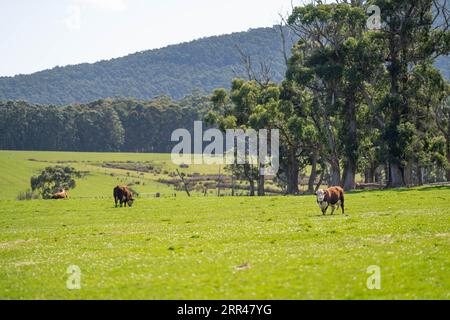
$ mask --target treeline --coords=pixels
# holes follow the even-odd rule
[[[20,75],[13,77],[0,77],[0,100],[23,100],[31,103],[65,105],[75,103],[87,103],[101,98],[130,97],[147,100],[159,95],[168,95],[175,99],[180,99],[198,88],[207,94],[215,88],[228,86],[230,79],[244,74],[239,51],[236,47],[238,45],[243,52],[252,56],[255,63],[259,61],[269,61],[273,75],[277,80],[281,80],[285,72],[280,46],[278,28],[273,28],[261,28],[232,34],[206,38],[158,49],[140,52],[120,58],[89,64],[82,64],[51,69],[28,75]],[[287,39],[289,45],[293,43],[293,39]]]
[[[148,101],[144,101],[132,99],[103,99],[87,104],[80,104],[61,107],[57,106],[34,105],[23,102],[0,102],[0,149],[14,150],[89,151],[156,152],[170,152],[171,148],[170,138],[172,131],[178,128],[192,128],[194,120],[198,119],[208,107],[209,103],[208,98],[197,95],[192,95],[176,101],[164,96]]]
[[[436,59],[450,53],[449,9],[444,1],[422,0],[413,1],[405,0],[391,1],[375,0],[323,5],[321,1],[297,7],[287,19],[288,26],[300,39],[286,56],[287,74],[281,85],[269,80],[263,72],[250,71],[246,80],[239,79],[232,82],[231,90],[216,89],[213,96],[214,110],[208,114],[208,120],[223,128],[274,128],[280,130],[281,156],[278,180],[288,194],[298,193],[299,177],[308,167],[312,168],[307,191],[312,192],[324,181],[331,185],[342,185],[346,190],[355,189],[357,174],[363,176],[366,182],[384,184],[392,188],[429,182],[450,180],[450,121],[449,84],[435,66]],[[236,165],[230,169],[238,176],[247,178],[252,185],[255,181],[259,196],[264,194],[264,180],[258,174],[258,169],[247,165]],[[366,24],[368,19],[367,10],[369,5],[378,5],[382,14],[382,24],[376,29],[368,30]]]

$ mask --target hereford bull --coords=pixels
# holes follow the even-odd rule
[[[68,193],[63,189],[59,192],[55,193],[52,195],[52,199],[67,199],[68,197]]]
[[[133,195],[131,191],[125,186],[121,186],[119,185],[114,188],[114,189],[113,193],[115,202],[115,207],[117,207],[119,201],[120,203],[120,207],[122,207],[124,203],[126,208],[127,204],[130,208],[131,207],[134,201]]]
[[[323,215],[325,215],[328,208],[331,204],[332,209],[331,214],[333,214],[336,208],[340,206],[343,214],[344,214],[344,190],[340,187],[331,187],[324,190],[321,189],[316,192],[317,202],[322,211]]]

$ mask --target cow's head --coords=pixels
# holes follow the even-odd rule
[[[325,195],[325,194],[324,190],[320,189],[316,192],[317,200],[317,201],[321,202],[324,201]]]
[[[131,207],[132,207],[134,200],[134,199],[131,195],[127,201],[128,206]]]

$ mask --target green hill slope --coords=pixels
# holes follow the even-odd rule
[[[189,42],[170,46],[164,48],[139,52],[123,57],[91,64],[82,64],[55,68],[28,75],[20,75],[13,77],[0,77],[0,100],[23,100],[31,103],[63,105],[74,103],[86,103],[97,99],[118,97],[125,98],[150,99],[160,95],[167,95],[175,99],[181,98],[197,90],[204,93],[209,93],[214,89],[220,87],[229,87],[232,78],[245,75],[241,57],[237,45],[246,54],[250,56],[256,69],[262,60],[270,66],[273,80],[279,81],[284,77],[285,67],[282,51],[282,43],[278,27],[268,28],[249,29],[249,31],[204,38]],[[442,57],[435,63],[446,78],[450,79],[449,57]],[[294,42],[294,35],[286,29],[287,41],[286,46],[288,50]]]
[[[148,99],[158,95],[165,94],[178,99],[198,89],[208,92],[218,87],[229,87],[231,78],[244,74],[241,59],[237,45],[247,54],[251,56],[256,66],[261,60],[270,64],[274,80],[281,80],[285,71],[281,49],[282,43],[279,33],[279,28],[262,28],[226,35],[210,37],[159,49],[140,52],[120,58],[94,63],[55,68],[28,75],[20,75],[13,77],[0,77],[0,100],[23,100],[34,103],[45,104],[64,104],[89,102],[99,98],[116,97],[133,97],[141,99]]]

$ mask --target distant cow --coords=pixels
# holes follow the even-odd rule
[[[125,186],[121,186],[119,185],[114,188],[114,193],[113,191],[115,203],[115,207],[117,207],[118,203],[119,201],[120,203],[120,207],[122,207],[124,203],[126,208],[127,204],[130,208],[131,207],[134,201],[132,192]]]
[[[317,198],[317,202],[322,211],[323,215],[325,215],[328,208],[331,204],[332,209],[331,214],[333,214],[336,208],[340,206],[343,214],[344,214],[344,190],[340,187],[331,187],[324,190],[321,189],[316,192]]]
[[[59,192],[55,193],[52,195],[52,199],[67,199],[68,197],[68,193],[63,189]]]

